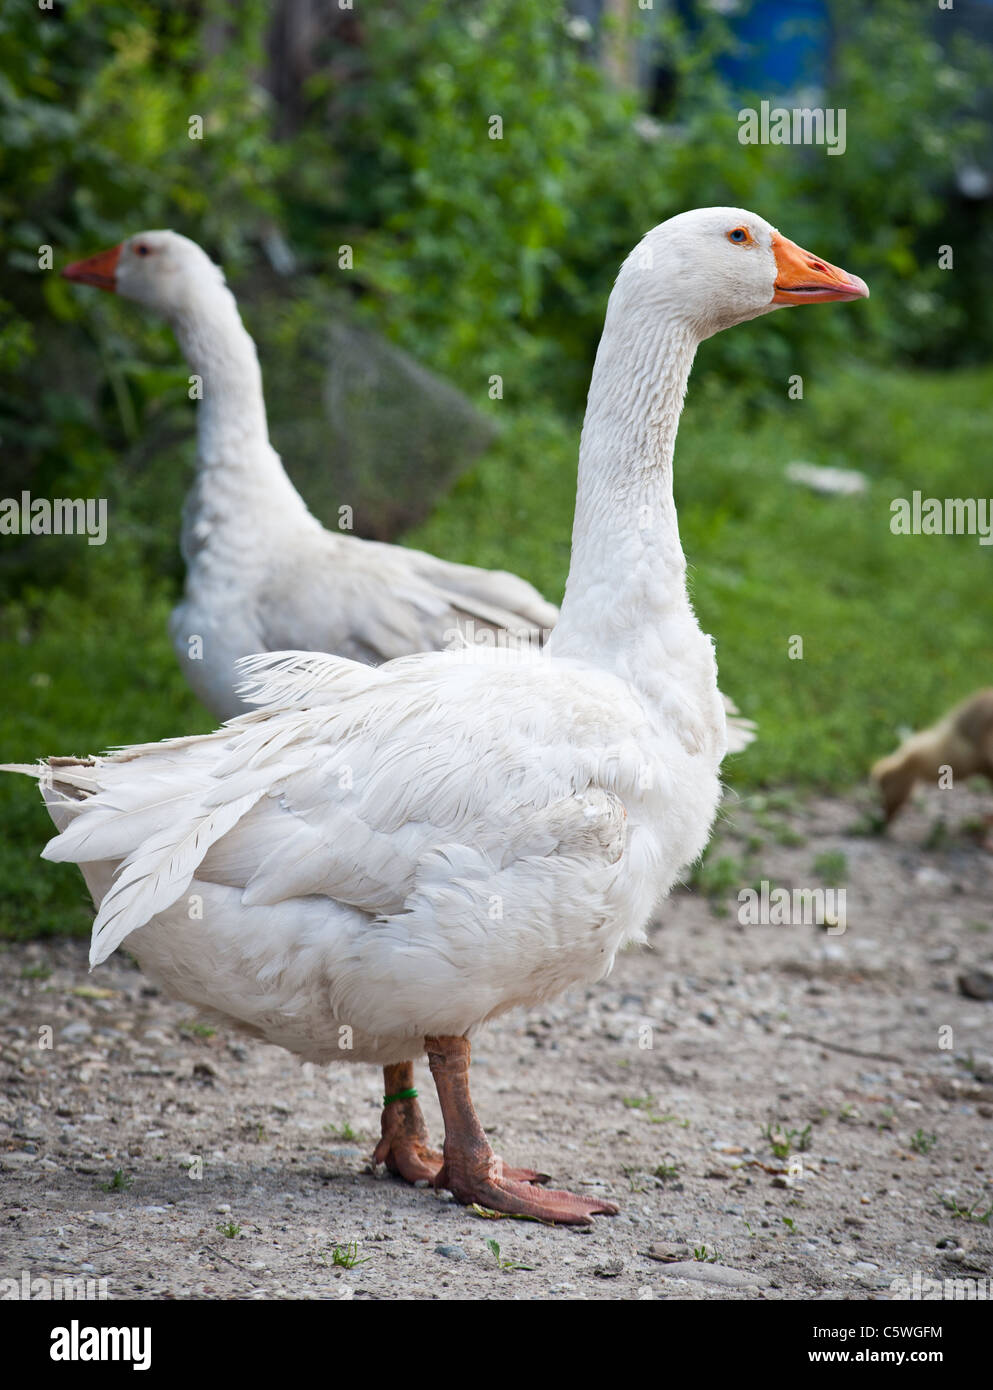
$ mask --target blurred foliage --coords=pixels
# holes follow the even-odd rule
[[[604,75],[590,26],[535,0],[380,0],[364,8],[347,43],[332,37],[315,53],[288,115],[268,94],[273,7],[260,0],[230,5],[216,0],[74,0],[45,11],[30,3],[8,4],[0,13],[0,249],[6,274],[0,312],[0,496],[26,486],[39,494],[112,494],[118,477],[118,524],[144,534],[155,569],[167,564],[158,528],[189,454],[177,446],[193,425],[169,331],[111,297],[73,288],[39,265],[39,247],[53,247],[55,267],[145,227],[169,225],[196,238],[250,287],[266,235],[286,234],[304,278],[353,295],[358,312],[484,403],[491,373],[504,377],[505,405],[571,409],[582,402],[609,288],[620,260],[649,226],[688,206],[730,202],[759,210],[793,238],[869,279],[874,299],[856,316],[776,315],[756,345],[725,334],[701,357],[700,369],[740,383],[752,398],[780,399],[780,382],[860,335],[859,353],[949,363],[983,357],[993,341],[984,277],[993,247],[989,203],[955,198],[954,173],[979,157],[990,134],[972,112],[972,94],[990,86],[991,52],[979,46],[937,46],[932,13],[899,0],[831,0],[836,46],[827,101],[848,111],[847,150],[739,144],[737,110],[775,94],[730,92],[718,75],[718,60],[738,42],[716,7],[696,5],[692,25],[662,6],[635,14],[670,90],[663,117],[651,116]],[[265,359],[273,318],[264,300],[247,315]],[[6,545],[0,575],[25,578],[26,547]],[[955,248],[955,273],[937,269],[937,247]],[[137,500],[151,502],[156,475],[164,478],[159,505],[138,515]],[[65,547],[49,555],[53,580],[71,560]],[[355,270],[337,269],[342,244],[354,247]],[[203,139],[189,139],[193,116],[203,117]]]
[[[619,263],[645,229],[687,207],[729,203],[754,208],[803,245],[864,275],[875,291],[860,349],[948,363],[988,355],[993,332],[976,291],[986,286],[993,231],[987,202],[958,209],[952,193],[956,171],[989,151],[989,127],[971,114],[970,101],[993,78],[993,54],[958,43],[951,58],[931,37],[931,16],[898,0],[834,0],[834,78],[824,103],[847,109],[847,150],[833,157],[823,148],[739,144],[738,110],[776,94],[729,91],[717,74],[717,60],[736,43],[724,19],[704,5],[691,31],[673,14],[641,13],[640,23],[652,34],[656,62],[672,74],[673,94],[663,121],[638,110],[637,94],[618,91],[594,64],[589,44],[565,14],[529,0],[490,0],[473,6],[471,17],[453,0],[425,0],[413,18],[408,7],[377,6],[369,19],[368,65],[335,148],[346,153],[347,205],[365,227],[357,270],[382,295],[381,318],[406,342],[474,390],[488,369],[504,374],[516,396],[582,400],[607,295]],[[746,354],[734,334],[723,336],[708,359],[713,369],[750,385],[805,369],[815,339],[819,355],[851,338],[853,322],[817,323],[802,315],[778,315],[758,348]],[[938,270],[938,244],[955,242],[955,274]],[[488,138],[493,115],[503,118],[502,140]]]

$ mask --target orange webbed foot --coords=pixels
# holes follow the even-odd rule
[[[585,1197],[563,1190],[540,1188],[531,1180],[518,1180],[510,1175],[520,1170],[505,1169],[500,1160],[495,1158],[480,1169],[466,1169],[461,1164],[445,1163],[435,1181],[435,1185],[449,1189],[457,1201],[465,1205],[475,1204],[490,1210],[557,1224],[589,1225],[595,1215],[616,1215],[619,1209],[616,1205],[602,1198]]]

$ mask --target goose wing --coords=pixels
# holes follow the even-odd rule
[[[43,852],[48,859],[116,863],[117,871],[95,920],[90,962],[101,962],[130,933],[188,893],[193,878],[238,887],[244,907],[317,895],[357,908],[374,919],[400,912],[428,873],[495,872],[528,857],[566,856],[595,865],[615,864],[623,852],[626,811],[614,785],[637,785],[644,712],[627,687],[610,676],[555,668],[538,657],[529,662],[468,663],[437,653],[373,669],[335,658],[283,653],[251,658],[245,665],[258,681],[263,708],[234,720],[213,734],[122,750],[85,768],[89,795],[75,785],[63,792],[56,769],[51,774],[63,829]]]

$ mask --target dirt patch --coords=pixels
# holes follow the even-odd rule
[[[959,975],[993,968],[993,860],[978,825],[990,796],[964,790],[923,794],[887,838],[864,833],[865,803],[773,797],[730,804],[700,882],[715,893],[680,891],[665,906],[649,949],[626,953],[607,982],[494,1026],[474,1046],[474,1100],[499,1153],[551,1173],[556,1185],[608,1193],[623,1209],[584,1232],[480,1217],[430,1191],[411,1188],[367,1165],[377,1134],[382,1077],[373,1067],[303,1068],[282,1051],[197,1027],[193,1012],[154,993],[122,955],[88,976],[83,941],[13,945],[0,956],[4,1097],[0,1111],[0,1277],[105,1278],[110,1298],[892,1298],[895,1279],[993,1277],[993,1003],[962,996]],[[737,890],[764,879],[774,888],[845,887],[844,931],[819,925],[740,925]],[[426,1065],[418,1070],[427,1122],[441,1136]]]

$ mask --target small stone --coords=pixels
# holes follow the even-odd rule
[[[439,1244],[435,1246],[435,1253],[449,1259],[458,1260],[464,1260],[468,1258],[467,1253],[460,1246],[454,1245],[449,1245]]]
[[[953,944],[945,944],[926,955],[926,961],[930,964],[941,964],[948,963],[955,960],[958,954],[958,948]]]
[[[939,893],[945,893],[951,888],[951,880],[947,874],[930,866],[924,866],[917,869],[914,875],[914,880],[919,887],[933,890]]]
[[[993,1001],[993,973],[982,969],[977,969],[960,974],[957,981],[959,992],[966,997],[983,1001]]]
[[[731,1267],[699,1261],[683,1261],[667,1265],[666,1277],[703,1281],[725,1286],[739,1288],[760,1286],[762,1281],[757,1274],[738,1270]]]
[[[60,1030],[60,1038],[65,1041],[71,1043],[86,1041],[90,1037],[92,1030],[89,1024],[81,1020],[69,1024]]]

